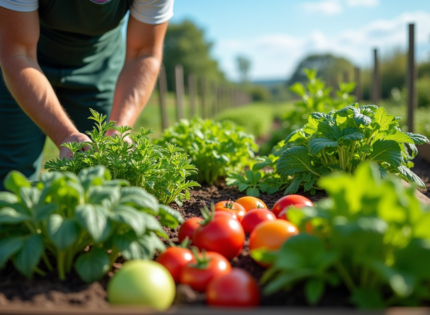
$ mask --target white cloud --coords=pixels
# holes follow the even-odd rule
[[[375,7],[379,5],[379,0],[347,0],[346,2],[348,6],[355,7],[360,7],[358,6],[367,7]]]
[[[333,15],[341,13],[343,10],[340,0],[320,0],[322,1],[306,2],[301,4],[302,8],[309,12],[323,13],[324,14],[329,15]]]
[[[320,31],[314,31],[305,36],[294,36],[290,34],[270,34],[245,40],[237,39],[221,40],[216,47],[217,56],[222,56],[221,65],[231,79],[237,78],[235,55],[246,53],[252,61],[251,78],[287,78],[292,72],[298,61],[311,53],[324,53],[329,52],[346,57],[359,66],[368,66],[371,62],[371,51],[376,46],[382,55],[396,48],[407,49],[407,24],[412,22],[416,24],[416,49],[418,57],[427,57],[430,49],[429,37],[430,31],[430,13],[421,11],[410,13],[405,13],[389,20],[376,20],[359,28],[341,30],[336,34],[325,34]]]

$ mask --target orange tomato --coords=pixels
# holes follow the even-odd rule
[[[245,215],[246,213],[245,208],[240,204],[235,202],[229,201],[222,201],[215,204],[215,211],[222,211],[233,212],[235,213],[238,220],[241,221]]]
[[[300,233],[297,227],[288,221],[282,220],[272,220],[270,221],[265,221],[256,226],[252,232],[249,239],[249,249],[251,250],[259,248],[263,248],[275,251],[280,249],[285,242],[291,237]]]
[[[268,209],[265,203],[260,199],[255,197],[249,196],[244,196],[246,197],[242,197],[236,200],[236,204],[237,203],[243,206],[246,212],[256,209],[263,208]]]

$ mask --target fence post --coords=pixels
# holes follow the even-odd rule
[[[196,78],[194,74],[189,74],[188,77],[189,104],[190,108],[190,118],[193,118],[196,114]]]
[[[415,85],[416,76],[415,59],[415,25],[412,23],[408,25],[408,60],[407,83],[407,103],[408,107],[407,114],[407,124],[409,132],[414,132],[414,112],[417,105]]]
[[[378,50],[375,48],[373,51],[374,67],[373,71],[372,90],[372,100],[374,104],[378,104],[378,103],[380,99],[380,84],[379,69]]]
[[[202,118],[206,118],[206,80],[203,76],[203,78],[201,78],[201,116]]]
[[[181,120],[184,116],[184,105],[183,107],[184,99],[184,86],[183,73],[183,69],[182,65],[176,65],[175,68],[175,87],[176,105],[177,121]]]
[[[349,81],[349,71],[345,70],[343,73],[343,81],[344,83],[348,83]]]
[[[354,80],[356,84],[355,90],[355,94],[356,100],[357,102],[361,101],[362,97],[362,90],[360,78],[360,68],[356,67],[354,69],[355,78]]]
[[[165,69],[164,65],[163,64],[160,68],[158,79],[159,102],[160,103],[161,125],[163,130],[167,128],[168,126],[168,119],[166,105],[166,99],[167,85]]]
[[[212,117],[214,117],[217,113],[217,108],[218,104],[217,100],[218,96],[217,91],[217,86],[216,82],[212,82],[212,86],[211,84],[212,90]]]

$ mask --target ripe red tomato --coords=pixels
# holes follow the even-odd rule
[[[227,210],[235,212],[239,221],[241,221],[246,213],[245,208],[240,204],[235,202],[229,201],[220,201],[222,202],[218,202],[215,206],[215,211],[225,211]]]
[[[239,221],[239,219],[237,215],[237,213],[232,210],[228,209],[215,209],[214,217],[225,216],[225,215],[233,218]]]
[[[236,268],[232,268],[230,273],[214,279],[208,284],[206,291],[206,301],[208,305],[215,306],[242,307],[257,307],[260,303],[261,299],[259,287],[256,281],[249,273],[242,269]]]
[[[293,195],[288,195],[281,198],[274,205],[272,210],[276,217],[277,216],[278,216],[281,211],[290,206],[296,206],[300,205],[305,206],[313,206],[313,203],[307,198],[303,196],[299,195],[291,194]]]
[[[251,234],[249,240],[249,249],[251,250],[259,248],[265,248],[271,250],[279,250],[282,246],[286,240],[287,240],[292,236],[296,235],[300,232],[297,227],[288,221],[280,220],[276,220],[272,221],[266,221],[261,223],[257,226],[255,228]]]
[[[198,256],[200,261],[196,264],[192,263],[188,263],[182,270],[180,277],[180,283],[188,285],[192,288],[197,291],[204,292],[207,286],[211,280],[229,273],[231,270],[231,266],[229,262],[221,255],[217,253],[213,252],[207,252],[204,254],[200,253]]]
[[[242,220],[241,223],[245,233],[251,233],[254,228],[259,224],[262,222],[270,220],[275,220],[276,218],[272,212],[270,210],[262,208],[263,209],[254,209],[246,213],[246,214]]]
[[[188,219],[183,223],[178,232],[178,238],[180,243],[182,243],[185,239],[187,236],[192,242],[194,232],[200,225],[199,223],[203,222],[203,219],[199,217],[195,217]]]
[[[264,208],[268,209],[267,208],[266,204],[260,199],[255,197],[249,196],[244,196],[246,197],[242,197],[236,200],[236,203],[238,203],[242,205],[245,208],[246,212],[247,212],[253,209]]]
[[[191,262],[195,263],[194,257],[192,253],[189,249],[180,247],[169,247],[159,256],[156,261],[165,267],[169,271],[173,278],[176,283],[179,283],[181,271],[187,264]]]
[[[201,250],[205,249],[205,250],[219,253],[229,260],[239,255],[243,247],[245,239],[245,234],[241,225],[236,219],[227,217],[216,216],[209,219],[206,224],[202,225],[194,232],[193,239],[193,244]]]

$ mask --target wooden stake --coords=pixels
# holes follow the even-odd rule
[[[167,85],[165,69],[164,65],[163,64],[160,68],[158,79],[158,80],[159,101],[160,107],[161,125],[163,130],[167,128],[168,126],[168,118],[166,104],[166,99]]]
[[[184,99],[184,84],[183,73],[183,69],[182,65],[176,65],[175,70],[175,85],[176,99],[176,103],[177,121],[178,121],[184,118],[184,105],[183,107]]]
[[[415,25],[412,23],[408,25],[408,47],[409,45],[408,53],[408,61],[407,84],[407,104],[408,108],[407,115],[407,124],[409,132],[414,132],[414,113],[417,106],[415,79],[416,80],[415,55]]]

